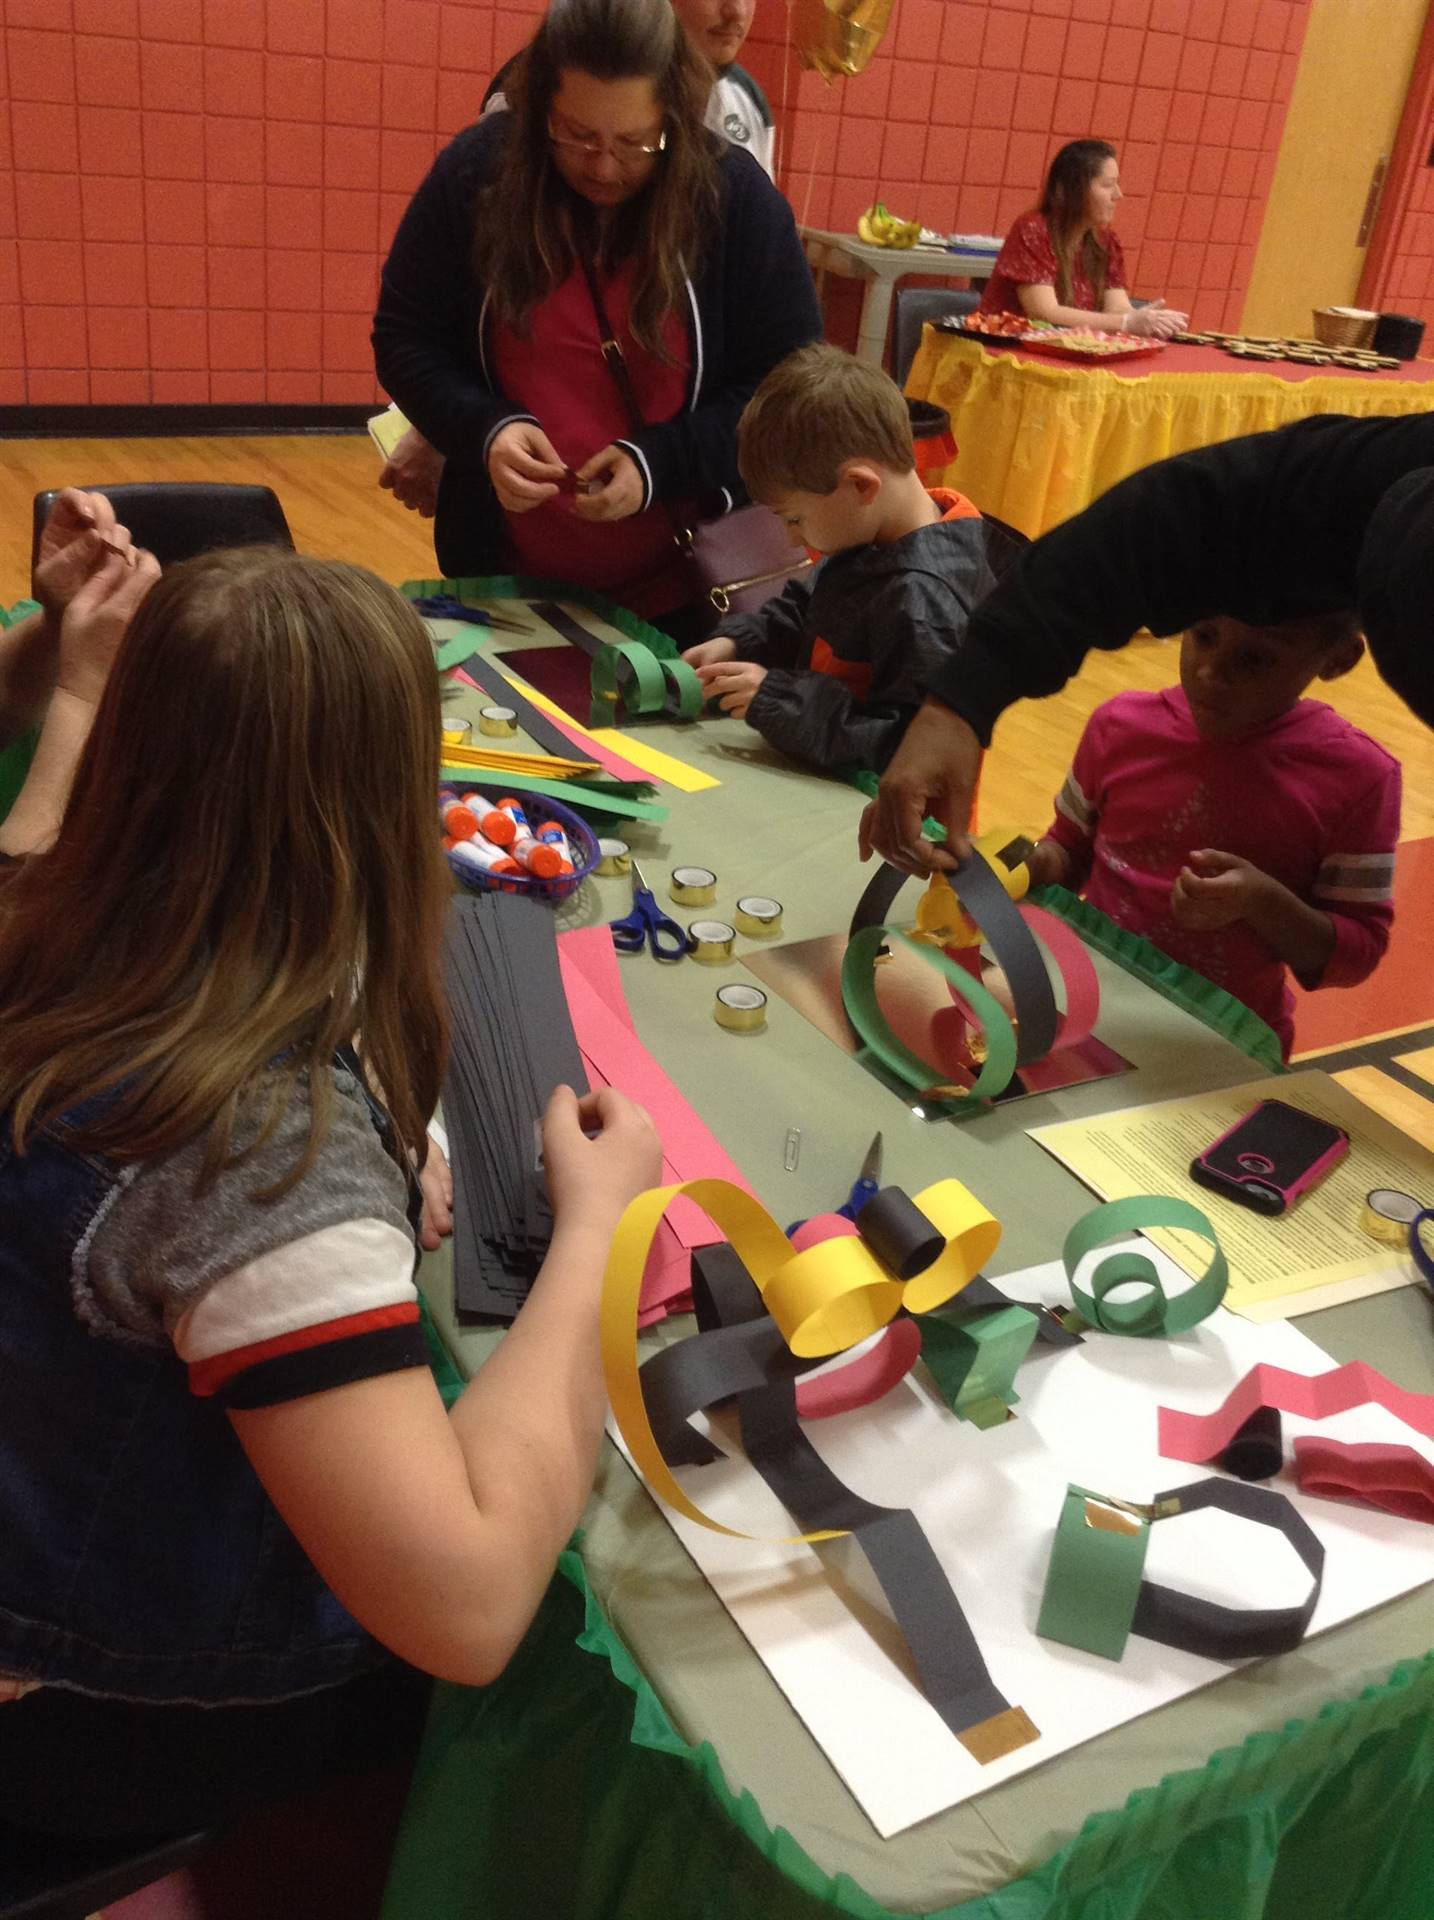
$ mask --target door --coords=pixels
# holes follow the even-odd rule
[[[1312,0],[1310,15],[1241,323],[1243,332],[1309,335],[1315,307],[1355,303],[1375,208],[1376,174],[1391,155],[1430,0]]]

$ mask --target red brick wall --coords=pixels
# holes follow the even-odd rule
[[[397,218],[439,144],[473,117],[488,76],[531,32],[539,5],[478,0],[0,0],[0,403],[364,402],[375,396],[367,336],[378,265]],[[1034,198],[1049,152],[1065,138],[1094,131],[1118,142],[1130,195],[1119,223],[1140,293],[1162,292],[1209,325],[1234,325],[1248,276],[1309,4],[1298,0],[898,0],[893,26],[870,69],[829,89],[786,57],[783,0],[760,0],[749,63],[781,106],[786,185],[799,216],[847,228],[876,196],[940,229],[1000,231]]]
[[[1002,233],[1036,199],[1051,153],[1068,138],[1096,134],[1117,144],[1126,194],[1117,225],[1138,294],[1163,295],[1210,327],[1238,325],[1308,15],[1308,0],[898,0],[892,26],[867,72],[827,87],[813,74],[789,81],[785,185],[800,218],[846,230],[875,198],[941,231]],[[762,73],[780,98],[782,63],[774,46]]]

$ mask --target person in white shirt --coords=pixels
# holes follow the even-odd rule
[[[716,77],[705,115],[707,127],[749,153],[774,180],[774,128],[769,104],[761,87],[736,61],[752,24],[757,0],[672,0],[672,5],[691,42],[715,68]],[[435,512],[444,457],[411,427],[396,444],[379,475],[379,486],[392,491],[401,504],[430,519]],[[504,81],[517,58],[516,54],[495,75],[482,102],[481,117],[507,109]]]

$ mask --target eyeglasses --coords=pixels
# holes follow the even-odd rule
[[[570,158],[593,161],[610,154],[621,169],[638,169],[665,151],[668,141],[667,130],[663,128],[655,143],[645,143],[627,138],[620,138],[610,143],[598,138],[579,138],[558,133],[550,119],[547,129],[548,139],[554,149]]]

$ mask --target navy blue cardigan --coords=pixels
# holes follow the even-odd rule
[[[438,156],[400,223],[384,270],[372,337],[379,380],[418,430],[447,457],[434,531],[438,562],[446,576],[494,572],[500,564],[499,512],[486,471],[487,448],[501,425],[526,415],[495,388],[484,365],[485,294],[471,267],[476,195],[492,174],[511,120],[495,114],[462,132]],[[644,478],[645,501],[700,502],[704,511],[719,511],[745,499],[736,465],[736,427],[741,411],[765,373],[796,348],[820,337],[821,322],[813,284],[789,205],[749,155],[714,137],[719,169],[720,217],[688,290],[691,371],[686,401],[676,417],[623,437]]]

